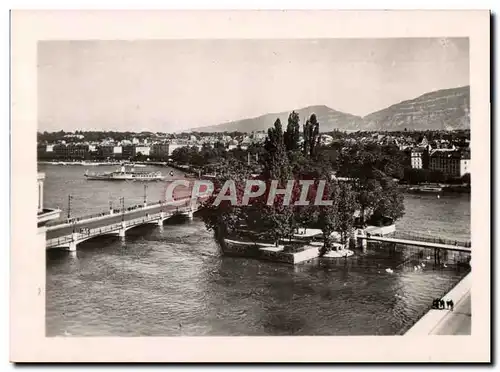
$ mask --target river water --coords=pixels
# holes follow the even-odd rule
[[[162,227],[147,226],[130,230],[124,240],[115,237],[92,240],[79,245],[76,254],[54,250],[47,253],[46,268],[46,336],[66,335],[85,336],[263,335],[392,335],[401,333],[409,327],[425,312],[433,298],[441,296],[467,272],[457,267],[434,267],[430,259],[424,268],[414,271],[414,265],[401,265],[409,250],[401,250],[390,256],[385,249],[371,247],[366,254],[345,260],[323,259],[296,266],[222,256],[210,232],[206,231],[202,222],[196,218],[192,221],[166,224]],[[126,205],[141,204],[145,194],[149,202],[162,200],[163,182],[149,183],[145,191],[143,183],[86,181],[83,176],[85,168],[80,166],[39,165],[39,170],[46,173],[44,196],[46,207],[60,207],[66,216],[68,208],[68,194],[72,195],[71,214],[75,216],[105,211],[111,201],[117,209],[120,197],[124,197]],[[430,234],[452,239],[470,240],[470,195],[435,196],[406,194],[405,199],[406,214],[397,224],[397,230]],[[167,168],[151,168],[166,174],[171,171]],[[109,167],[96,167],[96,171],[106,171]],[[392,274],[386,272],[385,268],[394,268]]]

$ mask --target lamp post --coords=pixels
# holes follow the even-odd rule
[[[72,196],[70,195],[68,195],[68,212],[67,216],[69,220],[71,217],[71,204]]]
[[[147,203],[147,184],[144,184],[144,207],[146,207]]]
[[[122,223],[124,220],[124,214],[125,210],[124,203],[124,197],[121,197],[120,200],[122,212]]]

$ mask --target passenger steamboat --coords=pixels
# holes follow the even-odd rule
[[[120,169],[112,172],[106,172],[98,174],[94,173],[89,174],[88,169],[84,174],[87,180],[97,180],[120,181],[128,180],[131,181],[154,181],[163,180],[165,177],[159,172],[139,171],[135,171],[133,167],[129,170],[126,170],[126,167],[122,165]]]

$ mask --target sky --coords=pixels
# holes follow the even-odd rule
[[[38,45],[38,118],[40,131],[101,130],[171,132],[257,116],[269,113],[293,110],[312,105],[325,105],[342,112],[363,116],[391,105],[435,90],[469,85],[469,41],[465,38],[430,38],[420,39],[400,38],[396,39],[301,39],[273,40],[149,40],[127,41],[41,41]]]

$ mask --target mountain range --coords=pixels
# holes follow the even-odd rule
[[[329,132],[334,130],[349,131],[367,130],[374,131],[380,130],[389,131],[416,130],[443,130],[470,129],[470,86],[456,88],[439,90],[427,93],[413,99],[400,102],[362,117],[338,111],[324,105],[310,106],[294,110],[299,114],[302,124],[313,112],[317,116],[321,132]],[[190,131],[209,132],[230,132],[234,131],[247,132],[267,130],[275,121],[278,117],[286,129],[288,116],[292,110],[284,112],[265,114],[257,117],[233,121],[211,126],[194,128]]]

